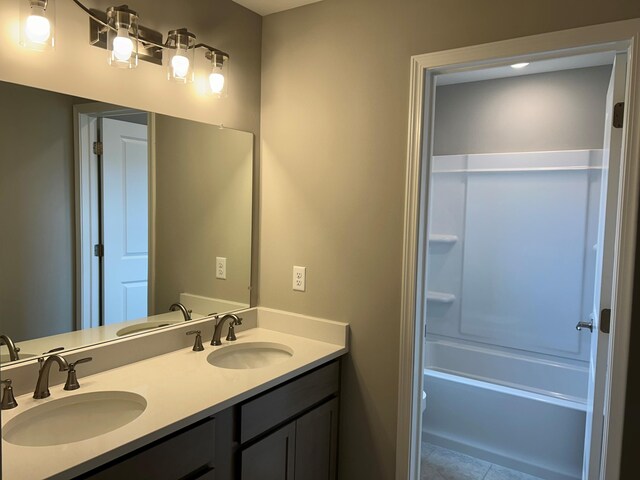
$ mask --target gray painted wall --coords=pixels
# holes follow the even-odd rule
[[[351,326],[351,352],[343,363],[339,463],[340,479],[392,480],[395,474],[401,275],[404,196],[409,97],[410,55],[414,55],[640,16],[640,2],[625,0],[582,0],[518,2],[507,0],[476,2],[421,0],[329,0],[265,17],[263,25],[260,305],[350,322]],[[291,291],[292,265],[307,266],[307,293]]]
[[[434,135],[434,155],[565,150],[574,149],[602,149],[603,139],[606,97],[611,71],[611,66],[602,66],[444,86],[438,87],[436,93]]]
[[[156,133],[156,246],[155,313],[165,312],[173,302],[179,301],[179,293],[187,293],[249,304],[250,299],[252,192],[253,134],[161,115],[156,115],[155,125]],[[216,256],[227,257],[227,280],[216,279],[215,264]]]
[[[41,90],[0,82],[0,98],[2,102],[2,114],[0,118],[0,223],[2,227],[0,255],[0,331],[18,341],[65,332],[73,330],[74,314],[75,249],[74,189],[73,105],[83,100]]]

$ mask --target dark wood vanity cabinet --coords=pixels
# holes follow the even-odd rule
[[[306,373],[177,432],[77,478],[96,480],[125,479],[184,480],[331,480],[336,479],[336,471],[339,393],[339,360]]]
[[[315,408],[294,421],[282,427],[241,451],[241,480],[282,480],[286,479],[307,480],[330,480],[336,477],[338,399],[334,398]]]
[[[335,478],[337,449],[339,362],[334,362],[256,397],[239,406],[240,424],[240,480],[330,480]]]

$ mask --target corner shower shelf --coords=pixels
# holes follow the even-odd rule
[[[454,294],[438,292],[428,291],[427,294],[427,301],[437,303],[446,304],[450,304],[454,302],[456,298]]]
[[[431,234],[428,238],[429,242],[432,243],[451,244],[456,243],[458,239],[457,235],[439,234]]]

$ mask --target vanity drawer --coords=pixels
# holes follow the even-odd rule
[[[195,426],[179,432],[168,438],[155,443],[134,452],[98,470],[79,477],[94,480],[135,479],[174,480],[180,478],[199,478],[206,479],[213,478],[213,474],[215,435],[215,419],[209,419]]]
[[[240,406],[241,424],[240,442],[244,443],[272,428],[288,420],[333,395],[339,391],[339,362],[335,361],[329,364],[251,399]]]

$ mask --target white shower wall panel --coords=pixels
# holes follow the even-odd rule
[[[495,173],[469,176],[468,182],[463,267],[462,304],[460,329],[463,334],[480,337],[501,345],[524,349],[534,349],[543,353],[576,355],[580,353],[580,338],[574,328],[582,313],[582,282],[584,262],[588,170],[555,172]]]
[[[460,273],[462,268],[464,225],[464,216],[466,189],[466,178],[459,174],[445,174],[439,176],[437,182],[432,182],[432,198],[437,198],[438,202],[432,202],[428,217],[430,222],[428,247],[429,291],[433,292],[453,294],[453,301],[449,303],[431,301],[427,303],[431,318],[436,329],[448,325],[456,324],[460,314],[460,293],[462,286],[462,279]],[[456,170],[466,169],[467,155],[462,155],[446,156],[446,167]],[[439,240],[441,235],[454,236],[456,241],[443,242]],[[441,164],[437,163],[433,167],[437,167]]]
[[[453,234],[458,238],[454,244],[429,243],[428,290],[452,295],[455,299],[451,304],[427,302],[427,333],[549,356],[588,361],[589,336],[576,331],[575,324],[590,317],[593,300],[594,267],[597,232],[597,207],[600,194],[601,151],[575,151],[443,156],[434,158],[432,173],[429,234]]]

